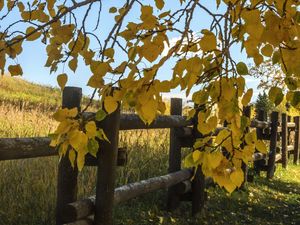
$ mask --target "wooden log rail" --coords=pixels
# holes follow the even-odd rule
[[[114,199],[113,204],[116,205],[126,201],[144,194],[149,193],[161,189],[165,189],[171,186],[173,186],[182,182],[190,180],[192,176],[192,171],[188,169],[184,169],[173,173],[162,176],[152,178],[129,184],[116,188],[114,192]],[[73,203],[67,204],[63,210],[63,219],[65,223],[72,222],[83,219],[93,214],[95,209],[95,202],[96,196],[92,196],[87,199],[77,201]]]

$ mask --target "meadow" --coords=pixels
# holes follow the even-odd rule
[[[208,190],[208,202],[202,213],[194,218],[190,217],[191,204],[184,201],[179,209],[171,213],[165,211],[165,191],[151,193],[118,206],[115,211],[116,225],[130,225],[171,224],[178,225],[209,224],[300,224],[300,166],[295,166],[290,163],[287,170],[282,170],[281,165],[277,166],[275,177],[272,181],[266,181],[264,173],[261,177],[255,177],[254,182],[248,184],[245,190],[241,190],[231,195],[226,194],[223,190],[215,187]],[[58,157],[45,157],[45,158],[5,161],[0,161],[0,225],[50,225],[55,224],[56,177],[57,173]],[[6,83],[1,86],[1,92],[12,90],[19,97],[2,95],[0,99],[0,137],[22,137],[45,136],[53,131],[57,124],[51,117],[53,110],[60,105],[60,95],[58,90],[31,84],[26,89],[22,80],[16,82],[9,80],[10,84]],[[117,173],[117,186],[167,173],[169,137],[169,130],[138,130],[132,131],[120,132],[120,146],[128,148],[129,155],[127,166],[119,167]],[[87,167],[79,174],[79,199],[93,194],[95,190],[96,168]],[[48,98],[52,98],[51,92],[58,100],[52,103]],[[44,96],[37,100],[32,100],[37,98],[31,96]],[[22,97],[22,92],[27,93],[26,97]],[[183,151],[188,153],[188,148]],[[24,106],[20,107],[20,101]]]

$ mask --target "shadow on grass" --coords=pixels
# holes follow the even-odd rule
[[[300,184],[295,182],[287,182],[279,179],[275,179],[269,180],[261,178],[257,178],[259,179],[259,184],[262,184],[268,186],[269,188],[282,193],[288,194],[292,193],[300,195]]]

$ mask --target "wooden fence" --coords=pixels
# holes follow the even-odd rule
[[[192,214],[198,213],[202,208],[205,202],[206,196],[205,188],[213,183],[211,179],[205,178],[199,167],[194,178],[191,182],[195,168],[187,169],[181,169],[181,148],[186,147],[192,148],[196,138],[202,135],[197,132],[196,120],[188,120],[182,116],[182,100],[174,97],[171,101],[171,116],[159,116],[151,125],[146,126],[138,116],[133,114],[121,114],[119,108],[96,125],[104,130],[111,143],[101,142],[101,149],[96,158],[89,156],[85,159],[88,166],[97,166],[97,172],[96,195],[82,200],[77,200],[77,181],[78,171],[72,168],[67,157],[61,159],[58,168],[57,189],[56,224],[81,225],[113,225],[113,207],[121,203],[144,194],[161,189],[168,189],[166,208],[172,210],[176,209],[182,200],[188,200],[192,202]],[[119,130],[144,129],[157,129],[159,128],[170,128],[169,170],[167,175],[153,178],[115,188],[115,170],[117,165],[123,165],[126,160],[126,150],[118,147],[118,140]],[[251,121],[251,129],[256,128],[258,138],[270,141],[268,155],[256,152],[253,156],[255,170],[258,174],[262,171],[267,171],[267,179],[273,178],[275,169],[275,163],[281,163],[286,169],[288,156],[294,154],[294,163],[297,164],[299,159],[299,117],[291,118],[282,113],[280,123],[278,112],[272,112],[270,122],[265,119],[265,112],[259,111],[256,119]],[[0,160],[21,159],[57,155],[57,150],[49,147],[50,139],[40,137],[36,138],[0,138]],[[79,108],[82,96],[80,88],[72,87],[65,87],[63,94],[62,106],[68,108]],[[244,116],[250,116],[250,108],[244,108]],[[85,113],[84,116],[95,117],[95,113]],[[247,165],[243,165],[246,179],[247,177]],[[215,135],[225,127],[221,127],[215,130]],[[294,140],[291,144],[292,134]]]

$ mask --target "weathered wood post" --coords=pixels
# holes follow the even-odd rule
[[[271,123],[270,142],[270,146],[268,163],[267,172],[267,179],[269,179],[273,178],[275,170],[275,162],[277,143],[278,124],[278,112],[272,112],[271,117]]]
[[[294,118],[295,126],[295,133],[294,150],[294,158],[293,163],[297,165],[299,160],[299,149],[300,133],[300,121],[299,116],[298,116]]]
[[[245,185],[247,181],[248,175],[248,165],[246,163],[242,162],[242,167],[241,165],[242,170],[244,173],[244,181],[241,186],[242,189]],[[251,113],[251,106],[247,106],[243,108],[243,116],[248,117],[250,121]],[[250,131],[249,130],[249,126],[247,129],[246,127],[246,132]],[[243,145],[246,143],[241,144]]]
[[[178,134],[180,128],[171,128],[170,131],[170,139],[169,160],[169,164],[168,173],[172,173],[180,170],[181,168],[181,143]],[[180,194],[179,194],[177,189],[178,185],[177,185],[170,187],[168,190],[167,209],[169,210],[173,210],[177,208],[179,206],[180,202]],[[170,113],[172,115],[182,115],[182,99],[180,98],[171,98]]]
[[[76,167],[72,168],[67,154],[61,158],[58,168],[58,175],[57,192],[56,215],[56,224],[59,225],[63,224],[62,217],[61,213],[64,206],[69,203],[73,202],[77,200],[77,181],[78,171]],[[82,89],[77,87],[65,87],[63,91],[62,98],[62,108],[67,108],[69,109],[77,107],[79,112],[80,108],[82,93]]]
[[[205,202],[206,197],[205,186],[205,176],[203,173],[202,168],[203,167],[199,166],[197,168],[193,168],[197,171],[196,172],[192,181],[192,215],[195,215],[199,213],[203,209]],[[196,111],[197,112],[194,117],[193,136],[194,134],[195,139],[204,136],[198,131],[197,127],[198,123],[197,118],[198,112],[204,109],[205,106],[199,106],[195,105]]]
[[[100,141],[99,145],[100,147],[99,151],[97,155],[98,164],[97,173],[96,195],[95,208],[95,225],[113,225],[113,204],[114,200],[115,178],[117,158],[118,149],[118,145],[120,118],[120,106],[116,111],[110,114],[102,121],[96,126],[101,126],[110,142]]]
[[[261,167],[263,162],[266,162],[263,160],[256,160],[258,161],[254,161],[254,170],[256,175],[260,175]],[[267,121],[267,114],[264,110],[260,109],[258,109],[257,115],[257,119],[260,121]],[[256,132],[258,140],[259,139],[263,139],[264,134],[263,133],[263,128],[256,128]]]
[[[282,143],[281,144],[282,149],[281,147],[282,154],[282,166],[283,168],[287,168],[287,154],[288,136],[287,118],[287,117],[286,113],[282,113],[281,118],[282,121],[281,126],[282,131],[281,132]]]

